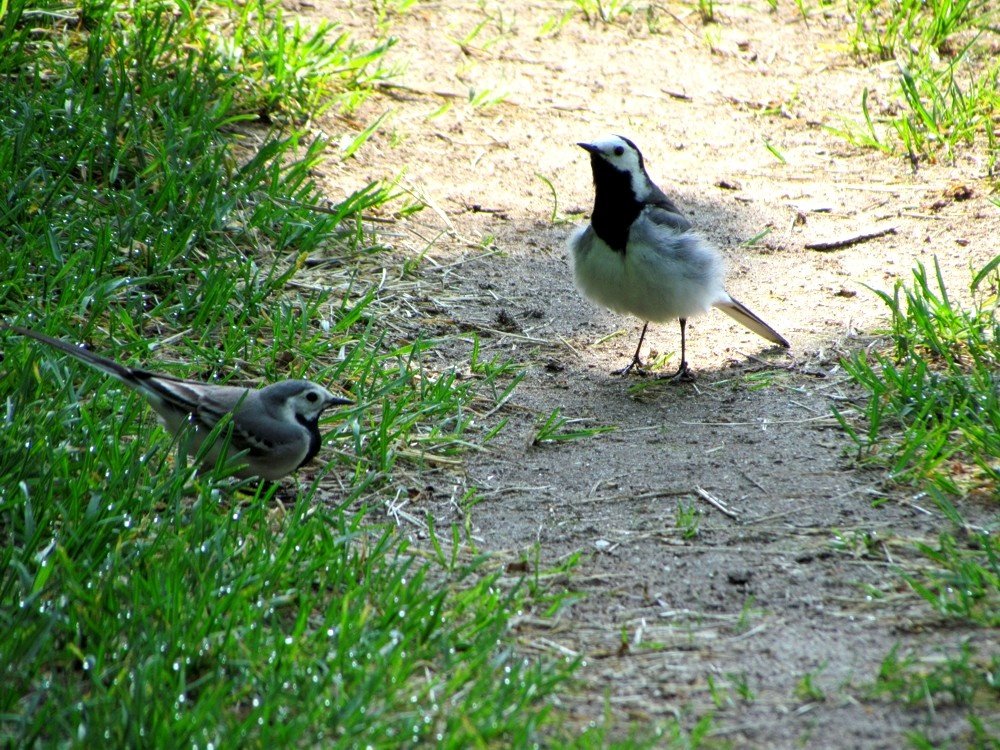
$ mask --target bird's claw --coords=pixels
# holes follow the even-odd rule
[[[682,361],[680,366],[674,373],[658,375],[657,379],[666,381],[677,382],[693,382],[696,378],[689,368],[687,361]]]
[[[638,375],[644,377],[650,375],[649,371],[645,369],[641,360],[636,356],[627,366],[613,371],[610,373],[613,375],[625,376],[633,372]]]
[[[679,367],[677,371],[670,375],[664,377],[666,379],[678,382],[691,382],[695,380],[695,377],[688,367],[688,363],[684,359]]]

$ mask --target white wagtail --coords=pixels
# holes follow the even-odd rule
[[[206,384],[125,366],[87,350],[23,327],[9,326],[10,330],[52,346],[114,377],[143,395],[157,413],[165,428],[174,435],[191,428],[192,443],[186,447],[190,453],[196,453],[204,440],[221,419],[231,413],[232,432],[228,447],[229,456],[244,452],[237,460],[237,475],[275,481],[289,474],[313,459],[319,451],[321,442],[318,420],[323,411],[333,405],[352,404],[350,400],[336,396],[323,387],[305,380],[286,380],[274,383],[257,390],[232,386]],[[202,463],[210,467],[218,460],[222,439],[207,451]]]
[[[790,344],[771,327],[725,291],[723,262],[719,251],[692,230],[691,222],[648,176],[641,153],[631,140],[615,135],[578,145],[590,153],[595,189],[595,201],[590,223],[577,229],[569,239],[576,283],[586,297],[615,311],[633,314],[645,322],[632,362],[615,374],[624,374],[641,367],[640,350],[649,323],[679,319],[681,334],[681,362],[675,377],[687,376],[688,366],[685,356],[685,331],[687,318],[716,307],[759,335],[786,348]]]

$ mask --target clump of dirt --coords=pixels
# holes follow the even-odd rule
[[[401,251],[426,254],[423,288],[427,328],[476,331],[488,351],[523,362],[527,375],[504,411],[510,422],[486,452],[471,455],[464,473],[443,473],[441,481],[481,490],[472,517],[473,533],[485,549],[524,554],[536,545],[543,569],[583,553],[565,587],[578,597],[547,625],[528,618],[521,624],[524,648],[553,655],[582,654],[584,687],[574,707],[583,722],[602,717],[606,700],[623,724],[716,711],[715,732],[740,747],[898,747],[904,730],[920,726],[935,741],[960,741],[966,727],[961,711],[942,708],[929,728],[924,713],[874,701],[866,692],[888,650],[980,638],[972,631],[936,628],[911,593],[893,589],[896,540],[935,536],[943,521],[907,491],[884,487],[881,474],[857,468],[831,407],[850,415],[855,397],[838,363],[841,355],[868,344],[887,312],[867,287],[886,289],[935,256],[956,295],[968,287],[969,270],[995,254],[1000,214],[977,185],[978,165],[931,166],[914,173],[908,161],[854,148],[827,130],[843,114],[858,118],[862,90],[887,91],[891,81],[881,68],[865,68],[844,53],[842,18],[817,12],[806,21],[793,9],[715,4],[719,23],[703,26],[693,9],[671,6],[588,26],[579,15],[546,31],[572,4],[417,4],[392,26],[404,73],[361,113],[361,119],[392,109],[385,126],[351,161],[331,166],[322,177],[334,199],[376,178],[394,180],[428,204],[394,240]],[[642,322],[594,308],[574,290],[564,244],[575,220],[585,220],[592,198],[589,161],[574,143],[604,132],[627,134],[642,148],[650,173],[729,259],[729,290],[793,343],[791,352],[777,351],[718,312],[689,321],[688,358],[698,379],[689,384],[610,376],[631,354]],[[536,444],[536,424],[557,407],[579,427],[614,426],[614,431],[581,440]],[[309,10],[370,36],[377,21],[368,10],[320,0]],[[648,347],[677,356],[677,327],[651,326]],[[428,498],[423,509],[442,523],[459,517],[454,504]],[[504,102],[479,109],[468,102],[506,91]],[[866,584],[885,595],[880,601],[865,595]]]

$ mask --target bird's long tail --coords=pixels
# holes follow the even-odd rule
[[[727,299],[715,302],[714,306],[760,336],[785,348],[790,348],[789,342],[770,326],[740,302],[727,296]]]
[[[32,338],[62,351],[120,380],[130,386],[135,387],[137,373],[143,371],[137,371],[122,365],[112,360],[96,354],[88,350],[30,329],[14,325],[2,326],[19,334]]]

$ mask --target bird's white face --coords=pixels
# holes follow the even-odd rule
[[[338,398],[326,389],[313,383],[304,384],[300,392],[290,397],[289,404],[293,412],[309,421],[316,419],[328,407],[337,403],[343,403],[347,400]]]
[[[590,142],[578,144],[589,152],[601,158],[614,168],[630,175],[633,189],[638,199],[642,200],[646,198],[651,190],[650,181],[645,171],[642,155],[632,142],[618,135],[607,135]]]
[[[296,423],[303,424],[314,423],[324,410],[332,406],[340,404],[352,404],[350,400],[336,396],[325,388],[307,380],[286,380],[271,384],[258,391],[262,404],[271,417],[292,424]]]

